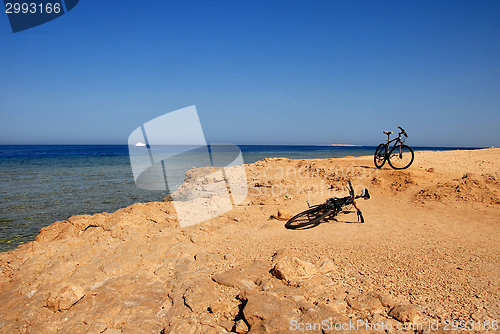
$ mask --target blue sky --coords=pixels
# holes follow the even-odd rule
[[[500,2],[496,1],[202,1],[108,1],[82,0],[73,10],[57,19],[37,27],[13,34],[6,14],[0,14],[0,144],[126,144],[129,134],[140,125],[162,114],[196,104],[207,142],[224,142],[236,144],[320,144],[341,143],[375,145],[384,139],[383,130],[396,131],[399,124],[409,133],[408,145],[419,146],[500,146]]]

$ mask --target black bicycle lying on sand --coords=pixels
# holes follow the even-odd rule
[[[408,168],[412,163],[414,159],[414,153],[411,147],[403,144],[408,136],[405,131],[405,130],[398,126],[400,130],[398,137],[390,141],[390,135],[394,133],[390,131],[384,131],[382,132],[388,136],[387,143],[381,143],[377,148],[375,152],[374,159],[375,166],[380,169],[385,164],[386,160],[392,168],[397,170],[404,169]],[[390,143],[395,142],[391,150],[389,147]]]
[[[352,205],[356,208],[359,222],[364,223],[364,220],[361,210],[356,205],[355,200],[359,198],[369,199],[370,196],[367,188],[363,189],[360,195],[355,195],[354,190],[350,181],[348,181],[349,191],[349,196],[341,198],[328,198],[325,203],[318,205],[310,206],[309,209],[296,215],[287,221],[285,225],[286,229],[296,229],[306,227],[310,228],[316,226],[324,219],[333,218],[342,212],[349,213],[348,208]],[[307,201],[308,205],[309,205],[309,201]]]

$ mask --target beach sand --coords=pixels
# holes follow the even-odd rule
[[[316,160],[266,159],[246,166],[250,196],[240,205],[227,213],[200,224],[180,229],[172,202],[138,203],[115,212],[86,216],[75,216],[42,229],[36,240],[0,256],[0,333],[307,333],[357,332],[366,333],[382,328],[391,332],[406,321],[421,325],[424,331],[450,333],[452,319],[467,321],[468,332],[483,331],[485,323],[492,326],[500,320],[500,148],[466,151],[416,152],[414,164],[408,170],[396,171],[386,165],[380,170],[374,168],[372,157],[352,157]],[[329,196],[346,196],[345,184],[350,178],[358,194],[362,188],[369,188],[371,200],[357,200],[366,222],[360,224],[354,211],[305,230],[286,230],[285,221],[269,217],[287,217],[307,209],[306,199],[312,204],[323,203]]]

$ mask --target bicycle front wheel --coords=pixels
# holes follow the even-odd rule
[[[382,168],[386,161],[386,156],[387,148],[385,144],[379,144],[379,145],[376,150],[374,156],[374,163],[377,168]]]
[[[285,226],[288,229],[295,229],[308,227],[309,228],[313,227],[319,224],[320,221],[331,213],[331,209],[324,205],[320,205],[300,213],[288,220]]]
[[[397,145],[390,152],[388,161],[391,167],[396,170],[405,169],[409,167],[412,163],[414,159],[414,153],[410,146],[404,145]]]

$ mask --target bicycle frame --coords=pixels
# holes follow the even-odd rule
[[[386,151],[386,155],[388,155],[391,149],[390,144],[391,143],[395,142],[392,146],[392,148],[399,144],[404,144],[404,140],[401,140],[401,135],[404,133],[400,132],[397,137],[391,140],[390,139],[390,134],[388,134],[388,138],[386,144],[385,142]]]

